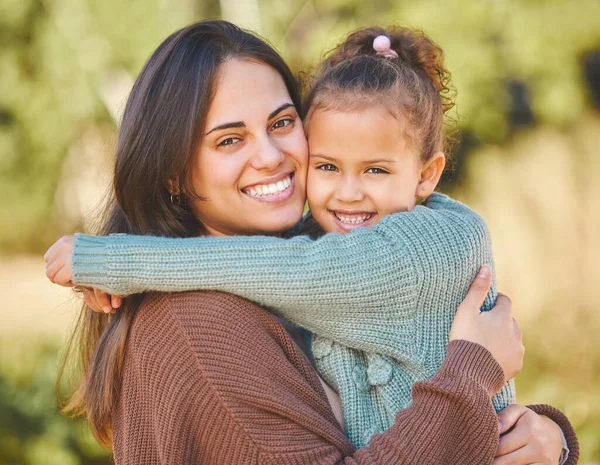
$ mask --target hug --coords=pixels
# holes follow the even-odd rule
[[[226,21],[200,21],[172,34],[153,53],[135,83],[125,109],[117,147],[112,196],[101,236],[72,235],[59,240],[46,254],[48,277],[57,284],[82,286],[86,302],[69,348],[81,367],[80,383],[66,410],[87,416],[98,441],[113,448],[116,464],[158,464],[575,464],[578,457],[577,438],[567,418],[552,406],[517,406],[513,378],[522,368],[524,349],[510,300],[496,291],[489,231],[481,217],[467,206],[435,191],[448,158],[443,116],[453,105],[441,48],[420,32],[405,28],[367,28],[355,32],[327,56],[311,77],[304,96],[290,70],[275,50],[259,37]]]

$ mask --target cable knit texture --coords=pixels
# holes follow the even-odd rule
[[[74,283],[102,289],[110,293],[124,295],[148,291],[218,290],[244,297],[269,308],[276,314],[313,332],[312,351],[318,373],[340,394],[348,437],[357,448],[367,446],[374,435],[390,428],[397,413],[411,403],[411,388],[414,383],[430,379],[442,365],[448,343],[448,334],[455,312],[482,264],[493,264],[488,228],[481,217],[464,205],[441,194],[432,194],[425,206],[417,206],[413,211],[387,216],[372,228],[360,228],[347,235],[328,234],[316,240],[303,236],[286,239],[267,237],[206,237],[179,239],[120,235],[105,237],[77,236],[73,258]],[[513,383],[509,383],[492,399],[497,412],[515,400]],[[482,307],[484,311],[492,308],[496,298],[495,284]]]
[[[491,463],[498,443],[497,419],[487,392],[502,386],[502,370],[490,353],[481,346],[464,341],[453,341],[438,373],[430,381],[415,383],[412,406],[397,414],[395,423],[386,433],[374,436],[369,447],[357,451],[344,435],[329,406],[326,395],[312,366],[275,318],[253,303],[232,295],[213,292],[148,295],[138,310],[127,343],[119,405],[113,416],[114,455],[117,465],[262,464],[362,464],[479,465]]]

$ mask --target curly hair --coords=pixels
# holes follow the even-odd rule
[[[450,151],[453,130],[444,132],[444,119],[446,112],[454,106],[455,91],[451,86],[451,75],[444,65],[444,55],[442,49],[422,32],[408,28],[400,27],[381,28],[373,27],[352,32],[345,40],[328,54],[309,81],[310,90],[305,100],[305,124],[309,127],[311,115],[318,110],[343,111],[355,111],[381,104],[395,117],[404,122],[404,133],[424,162],[438,151]],[[374,38],[385,34],[390,40],[392,49],[398,54],[398,58],[386,58],[378,55],[373,47]],[[446,124],[453,129],[454,123],[447,118]]]

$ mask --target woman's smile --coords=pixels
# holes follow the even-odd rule
[[[291,197],[294,192],[295,183],[294,180],[294,172],[274,176],[270,179],[266,179],[262,181],[243,188],[242,192],[255,200],[263,202],[278,202],[286,200]]]

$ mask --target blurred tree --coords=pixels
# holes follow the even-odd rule
[[[55,196],[64,173],[63,160],[79,146],[99,126],[112,124],[112,116],[122,106],[132,78],[123,79],[118,76],[135,76],[159,41],[177,28],[198,18],[225,16],[247,26],[255,26],[282,51],[295,71],[306,71],[351,30],[364,25],[393,23],[422,28],[443,46],[459,97],[454,115],[471,141],[458,151],[464,159],[475,141],[479,143],[500,143],[512,134],[511,128],[536,121],[563,124],[576,119],[586,107],[586,95],[578,56],[600,45],[600,29],[595,18],[600,17],[600,1],[540,0],[525,2],[517,0],[429,0],[414,2],[335,0],[320,3],[313,0],[247,0],[233,8],[228,0],[178,0],[132,0],[125,3],[115,0],[2,0],[0,7],[0,87],[9,91],[0,93],[0,219],[11,226],[0,233],[0,250],[5,252],[40,251],[58,234],[72,230],[74,222],[65,222]],[[102,167],[108,172],[113,135],[103,130],[105,151],[88,166],[90,173]],[[586,76],[594,76],[593,58],[587,58]],[[123,84],[112,89],[120,78]]]

